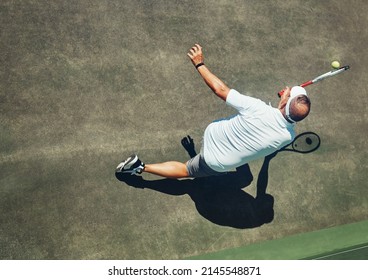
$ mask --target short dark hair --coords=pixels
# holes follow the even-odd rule
[[[290,111],[290,118],[295,121],[297,122],[302,120],[308,115],[310,111],[311,103],[309,97],[305,95],[301,95],[299,96],[298,96],[294,102],[296,103],[294,104],[302,104],[307,107],[308,110],[303,114],[298,113],[300,112],[295,111],[295,107],[297,106],[291,106]]]

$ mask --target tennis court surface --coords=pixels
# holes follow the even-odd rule
[[[343,1],[339,0],[214,1],[114,0],[108,1],[2,0],[0,7],[0,259],[184,259],[236,248],[257,248],[262,244],[291,237],[368,220],[367,129],[368,125],[367,82],[368,5],[366,0]],[[268,172],[267,199],[260,202],[255,200],[258,177],[263,161],[252,162],[247,169],[229,177],[202,180],[174,181],[146,175],[134,182],[121,182],[114,176],[115,166],[134,152],[146,163],[174,160],[186,161],[190,158],[180,143],[183,137],[191,135],[199,152],[203,131],[210,122],[236,113],[212,94],[199,76],[186,54],[195,42],[202,45],[207,66],[232,88],[278,106],[277,92],[287,86],[297,85],[331,69],[331,61],[336,60],[351,66],[351,70],[307,88],[312,102],[311,115],[297,126],[296,133],[314,132],[321,138],[321,145],[314,153],[304,155],[291,152],[280,152],[271,162]],[[319,258],[321,254],[334,254],[339,250],[364,251],[368,240],[312,251],[306,255],[293,253],[285,258]],[[253,258],[278,258],[269,251],[255,251]],[[349,240],[361,230],[357,227],[343,236]],[[315,246],[311,241],[298,244],[306,251]]]
[[[275,260],[296,260],[300,259],[309,260],[366,260],[368,257],[368,221],[364,221],[356,223],[335,227],[325,229],[317,231],[299,234],[279,239],[237,248],[225,250],[210,254],[194,257],[191,259],[235,259],[266,260],[270,259]]]

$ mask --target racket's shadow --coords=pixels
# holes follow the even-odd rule
[[[321,144],[321,140],[318,134],[317,134],[313,132],[305,132],[296,136],[292,143],[291,143],[279,150],[282,151],[288,151],[300,153],[304,154],[311,153],[315,151],[319,148]]]
[[[181,180],[168,179],[150,180],[146,180],[142,177],[138,176],[115,174],[118,180],[136,188],[149,189],[166,194],[178,196],[183,195],[189,195],[193,201],[199,214],[208,220],[219,225],[242,229],[258,227],[266,223],[272,222],[274,217],[274,199],[272,195],[266,193],[266,189],[268,184],[268,168],[271,159],[277,155],[277,152],[265,158],[257,180],[257,195],[254,197],[242,189],[246,187],[254,180],[248,164],[237,168],[236,172],[230,172],[221,176],[209,177]],[[316,151],[320,146],[320,138],[315,132],[305,132],[298,135],[291,144],[279,151],[290,151],[304,154]],[[182,144],[191,158],[196,155],[195,147],[193,139],[189,136],[182,139]]]

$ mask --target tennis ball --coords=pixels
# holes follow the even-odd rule
[[[340,68],[340,64],[339,61],[333,61],[331,64],[332,68],[336,69]]]

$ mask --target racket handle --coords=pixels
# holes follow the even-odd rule
[[[312,84],[313,84],[313,81],[311,80],[309,81],[308,81],[304,83],[301,84],[300,87],[304,87],[303,88]],[[281,97],[284,93],[285,90],[281,90],[283,91],[278,92],[278,97]]]
[[[300,85],[301,87],[305,87],[310,85],[314,83],[313,82],[311,79],[310,81],[308,81]]]
[[[281,97],[284,93],[285,90],[281,90],[283,91],[278,92],[278,97],[281,98]]]

